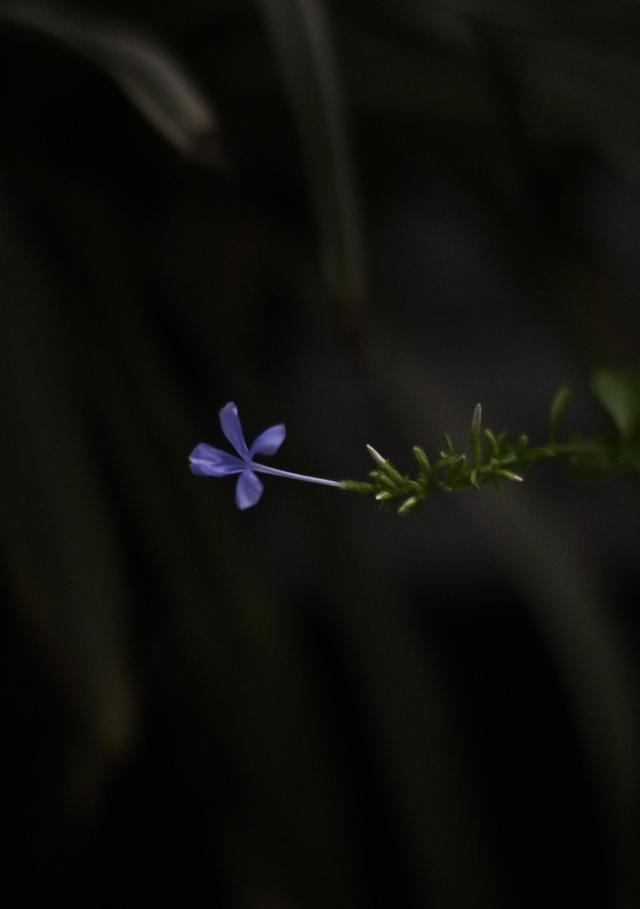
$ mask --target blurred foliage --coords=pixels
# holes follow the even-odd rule
[[[468,432],[467,401],[489,400],[497,423],[546,432],[539,406],[565,378],[579,388],[599,362],[615,367],[593,381],[609,432],[636,438],[640,204],[638,4],[470,0],[328,3],[298,0],[85,3],[0,4],[3,138],[0,144],[2,487],[0,550],[8,606],[3,612],[3,710],[8,731],[1,791],[11,834],[3,896],[8,906],[112,905],[123,900],[247,907],[637,907],[640,810],[637,711],[637,481],[585,489],[542,470],[534,489],[432,501],[418,521],[400,522],[346,497],[287,487],[249,517],[237,514],[223,489],[191,478],[185,456],[208,431],[220,404],[234,397],[257,426],[267,414],[288,423],[291,461],[310,474],[358,475],[362,438],[378,438],[392,461],[418,437],[428,450],[445,424],[455,439]],[[562,419],[566,432],[597,423],[601,414],[580,396]]]
[[[60,7],[22,2],[0,5],[0,18],[6,22],[35,29],[60,42],[102,69],[119,85],[130,100],[159,132],[166,139],[187,155],[206,160],[205,151],[213,164],[219,156],[215,148],[217,125],[212,107],[170,54],[159,48],[154,40],[124,28],[116,28],[99,19],[87,19]]]
[[[626,440],[630,440],[637,436],[640,431],[640,376],[632,373],[613,372],[603,370],[595,374],[592,383],[594,393],[613,421],[621,437]]]

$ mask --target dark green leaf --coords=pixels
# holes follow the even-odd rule
[[[631,438],[636,434],[640,425],[640,374],[620,371],[601,370],[593,376],[591,384],[593,393],[615,424],[621,436],[626,439]]]

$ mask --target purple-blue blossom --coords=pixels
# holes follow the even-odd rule
[[[297,474],[264,465],[254,460],[257,455],[271,456],[278,451],[286,436],[285,424],[278,424],[270,427],[256,437],[249,447],[245,440],[236,404],[230,401],[221,410],[219,415],[222,431],[237,453],[233,454],[204,443],[198,444],[189,456],[190,470],[197,476],[220,477],[238,475],[236,487],[236,503],[238,508],[242,510],[252,507],[260,500],[264,489],[263,484],[257,474],[260,473],[340,488],[340,483],[336,481]]]

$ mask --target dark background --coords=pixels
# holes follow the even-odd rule
[[[310,0],[123,2],[0,6],[0,213],[1,553],[6,605],[1,626],[2,769],[3,907],[85,907],[133,904],[287,909],[295,907],[634,907],[640,904],[638,877],[638,485],[631,480],[592,486],[576,484],[556,465],[541,467],[525,487],[434,499],[410,520],[342,492],[266,478],[263,501],[245,514],[234,508],[233,481],[191,477],[186,457],[197,442],[222,443],[216,412],[227,400],[237,400],[248,437],[281,420],[289,433],[276,465],[332,478],[366,477],[368,441],[409,471],[411,444],[437,453],[446,429],[464,446],[473,406],[482,400],[486,424],[544,439],[549,399],[563,382],[577,390],[566,431],[599,432],[607,425],[587,391],[594,367],[637,367],[640,276],[640,13],[636,3],[383,0],[324,4]]]

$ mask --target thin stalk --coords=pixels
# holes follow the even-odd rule
[[[327,479],[303,475],[271,467],[256,462],[250,461],[246,463],[249,468],[261,473],[291,479],[328,486],[337,487],[341,487],[341,482]]]

